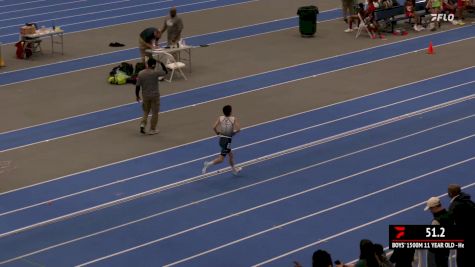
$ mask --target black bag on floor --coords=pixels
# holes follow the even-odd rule
[[[122,62],[119,67],[120,70],[125,73],[129,76],[132,76],[134,73],[134,69],[133,65],[126,62]]]
[[[138,75],[138,74],[141,70],[145,69],[145,64],[141,62],[137,62],[139,63],[136,63],[135,67],[134,76]]]

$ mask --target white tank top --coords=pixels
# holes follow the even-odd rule
[[[231,117],[222,116],[221,115],[219,119],[220,131],[221,129],[220,133],[225,136],[232,137],[234,129],[234,127],[235,117],[229,116]]]

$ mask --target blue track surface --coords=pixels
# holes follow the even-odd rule
[[[18,29],[26,21],[32,21],[38,23],[39,26],[44,25],[50,28],[53,23],[67,32],[73,32],[133,22],[141,20],[150,19],[166,16],[170,8],[174,6],[178,8],[180,13],[190,12],[236,4],[249,2],[253,0],[186,0],[160,1],[140,0],[138,1],[129,1],[122,4],[116,3],[111,6],[107,5],[97,6],[92,8],[93,10],[86,9],[74,10],[44,15],[29,16],[25,13],[26,18],[14,19],[15,17],[22,16],[15,12],[5,17],[5,22],[3,15],[0,24],[0,42],[7,43],[16,42],[18,39]],[[104,1],[88,1],[88,4],[102,4]],[[20,10],[20,6],[15,6],[15,10]],[[23,8],[32,8],[29,4]],[[41,3],[36,6],[45,5]],[[111,3],[111,0],[106,1]]]
[[[317,110],[298,116],[291,117],[280,121],[255,127],[243,132],[240,138],[234,145],[238,146],[256,142],[301,129],[300,127],[309,127],[313,125],[324,124],[317,128],[311,129],[294,135],[303,135],[307,132],[316,132],[312,137],[322,138],[363,126],[396,116],[471,94],[475,90],[472,78],[475,68],[471,68],[442,76],[421,82],[412,84],[370,96]],[[194,159],[209,156],[215,151],[212,145],[216,140],[212,139],[192,144],[179,148],[154,154],[111,166],[71,176],[43,185],[33,187],[10,194],[0,194],[0,213],[6,212],[36,203],[46,201],[81,190],[113,182],[139,174],[145,173],[190,161]],[[283,138],[268,141],[270,149],[266,154],[294,146],[294,143],[280,143]],[[81,182],[73,187],[64,186],[65,183],[78,183],[73,181]],[[251,153],[249,158],[255,158],[262,154]],[[373,116],[370,121],[365,117],[369,114]],[[309,141],[302,139],[299,144]],[[185,174],[189,176],[197,173]],[[327,123],[335,120],[339,120],[332,123]],[[382,109],[386,113],[380,113]],[[360,115],[355,114],[366,112]]]
[[[162,111],[166,111],[220,98],[227,97],[240,93],[263,89],[270,90],[273,85],[324,73],[399,55],[424,48],[430,40],[437,44],[447,43],[466,38],[472,38],[475,34],[475,25],[450,31],[422,37],[352,53],[337,57],[320,60],[300,65],[231,81],[203,87],[185,92],[164,97]],[[60,137],[109,125],[139,118],[141,111],[139,106],[135,103],[111,109],[45,124],[26,129],[0,134],[0,151]]]
[[[123,203],[10,235],[2,234],[159,187],[179,182],[199,175],[203,160],[215,157],[217,145],[214,137],[51,181],[0,195],[0,266],[67,266],[83,264],[102,266],[209,266],[249,266],[255,265],[290,266],[295,259],[308,267],[313,250],[325,249],[331,252],[334,259],[349,261],[357,258],[358,241],[364,237],[387,246],[388,224],[427,224],[432,216],[423,210],[423,201],[434,195],[445,196],[447,184],[455,182],[462,185],[467,193],[475,194],[475,149],[475,98],[475,66],[437,77],[244,129],[233,141],[234,150],[240,164],[313,142],[341,136],[335,139],[310,146],[304,149],[246,165],[240,176],[232,176],[227,169],[203,179]],[[474,37],[474,25],[455,30],[326,59],[165,97],[164,105],[166,111],[201,102],[260,89],[288,81],[394,56],[424,48],[430,38],[436,45]],[[0,134],[0,151],[136,118],[140,112],[135,104],[23,130]],[[4,21],[19,15],[13,12],[0,20],[0,30]],[[87,5],[102,4],[106,7],[106,1],[88,1]],[[16,4],[13,0],[0,1],[0,6]],[[57,4],[49,10],[54,13],[65,7]],[[417,115],[408,114],[429,108],[434,108]],[[85,5],[79,2],[67,7],[74,8]],[[47,3],[59,4],[64,1],[55,0]],[[222,4],[232,1],[209,1]],[[170,1],[177,5],[187,1]],[[242,35],[251,34],[243,29]]]
[[[249,235],[327,208],[332,209],[291,224],[210,254],[201,259],[197,258],[196,266],[205,261],[212,261],[220,265],[235,251],[248,251],[263,243],[273,246],[267,253],[251,253],[236,265],[242,266],[257,262],[278,253],[345,229],[365,222],[370,218],[386,215],[410,204],[427,199],[433,191],[421,192],[421,188],[443,188],[455,174],[461,176],[459,183],[466,184],[474,180],[469,174],[475,165],[475,161],[471,160],[444,170],[436,171],[444,167],[475,157],[475,152],[469,148],[475,146],[475,100],[459,104],[425,114],[423,120],[418,116],[343,139],[290,154],[248,167],[240,177],[233,177],[226,173],[108,209],[16,235],[1,239],[2,247],[9,248],[2,253],[8,258],[96,232],[118,224],[167,210],[217,194],[247,186],[237,191],[170,212],[102,234],[37,254],[28,259],[42,264],[53,258],[58,267],[66,263],[76,264],[159,239],[163,240],[103,262],[104,266],[126,266],[132,264],[141,266],[148,262],[168,263]],[[409,134],[414,135],[326,163],[321,163],[330,159],[393,140]],[[368,194],[408,180],[417,177],[413,180],[372,196]],[[353,220],[342,220],[345,214],[351,214],[357,206],[361,210]],[[375,201],[387,204],[377,210],[366,210]],[[337,208],[332,207],[360,196],[364,198]],[[395,200],[403,191],[406,196],[418,196]],[[441,124],[445,125],[417,134],[413,134]],[[23,242],[31,239],[40,240],[33,243]],[[239,216],[227,216],[240,211]],[[298,137],[287,137],[287,142]],[[265,149],[264,145],[253,150]],[[424,218],[421,210],[419,218]],[[85,251],[78,255],[75,251]],[[431,172],[435,173],[417,178]],[[28,244],[19,246],[14,243]]]
[[[325,236],[364,222],[373,216],[382,216],[406,206],[406,201],[389,201],[402,191],[420,190],[427,182],[445,185],[453,174],[468,173],[475,164],[472,160],[460,163],[475,156],[475,152],[469,148],[475,146],[475,99],[463,102],[327,143],[252,165],[246,168],[241,177],[233,177],[226,173],[86,215],[0,239],[2,247],[10,248],[3,252],[0,261],[9,259],[100,231],[154,214],[163,213],[146,220],[38,253],[27,259],[39,263],[49,262],[52,257],[57,267],[67,263],[78,264],[149,242],[153,243],[101,262],[106,266],[144,265],[148,262],[170,263],[249,235],[327,208],[332,209],[282,228],[293,236],[280,233],[284,230],[279,228],[191,260],[199,266],[205,261],[213,260],[220,264],[233,253],[246,250],[264,242],[273,246],[266,254],[254,253],[239,262],[239,266],[255,263],[309,242],[320,236]],[[324,125],[285,136],[285,143],[280,138],[237,150],[240,160],[247,160],[397,116],[472,94],[475,86],[457,86],[437,92],[413,89],[422,85],[416,83],[408,88],[404,87],[248,129],[239,136],[237,146],[256,141],[253,133],[259,132],[262,138],[306,128],[311,125]],[[57,201],[50,205],[42,205],[3,216],[3,232],[33,223],[134,193],[196,175],[200,168],[201,160],[147,176],[130,183],[124,183]],[[35,200],[31,196],[58,197],[57,190],[68,188],[80,190],[79,186],[88,181],[71,176],[57,181],[4,195],[1,203],[16,203],[24,199]],[[384,201],[388,207],[338,224],[334,222],[354,206],[368,207],[370,201]],[[213,152],[199,149],[204,146],[212,148],[215,140],[206,140],[177,149],[149,156],[154,157],[166,154],[168,158],[180,158],[169,153],[183,149],[195,158],[198,151],[202,153],[198,158]],[[330,207],[430,172],[435,172],[391,189],[336,208]],[[407,99],[406,101],[345,119],[337,118],[361,112],[362,102],[372,109]],[[409,198],[410,203],[426,199],[432,192],[419,192],[417,199]],[[107,170],[119,177],[118,165],[97,170],[102,173]],[[462,174],[461,184],[468,184],[474,178]],[[123,164],[142,165],[146,157]],[[308,235],[312,225],[321,231]],[[330,223],[336,227],[326,228],[318,223]],[[443,170],[435,171],[453,164],[460,164]],[[127,169],[136,174],[141,173],[134,169]],[[440,82],[437,78],[426,82]],[[222,193],[229,190],[239,190],[235,192]],[[85,251],[77,255],[73,251]],[[39,242],[24,242],[33,239]],[[228,216],[237,212],[239,216]],[[189,241],[200,239],[199,243]],[[94,178],[92,171],[88,176]],[[334,192],[329,195],[322,192]]]
[[[70,72],[124,61],[133,60],[139,58],[139,51],[137,47],[114,52],[81,58],[52,64],[13,71],[10,72],[0,73],[0,86],[13,83],[22,82],[22,81]],[[195,36],[187,37],[186,40],[189,45],[196,46],[203,44],[210,44],[227,41],[239,38],[248,37],[253,35],[262,34],[274,31],[286,29],[299,26],[297,18],[289,18],[260,24],[212,33]],[[322,21],[338,18],[341,13],[337,10],[321,12],[320,19]]]

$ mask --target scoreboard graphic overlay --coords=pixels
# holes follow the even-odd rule
[[[389,225],[389,247],[392,249],[462,249],[466,246],[465,241],[466,237],[465,236],[466,231],[459,227],[453,226],[429,225]]]

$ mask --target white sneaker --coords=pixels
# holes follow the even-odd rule
[[[353,32],[353,29],[349,29],[349,28],[345,30],[344,31],[344,32],[349,33],[349,32]]]
[[[209,161],[205,161],[203,165],[202,172],[202,174],[205,174],[207,170],[208,164],[209,166]]]
[[[233,175],[238,175],[238,174],[242,169],[242,167],[236,167],[232,169],[232,171]]]
[[[148,132],[148,135],[154,135],[159,133],[159,132],[158,128],[157,130],[150,130],[150,132]]]
[[[458,20],[454,20],[450,22],[454,25],[458,25],[459,21]]]

